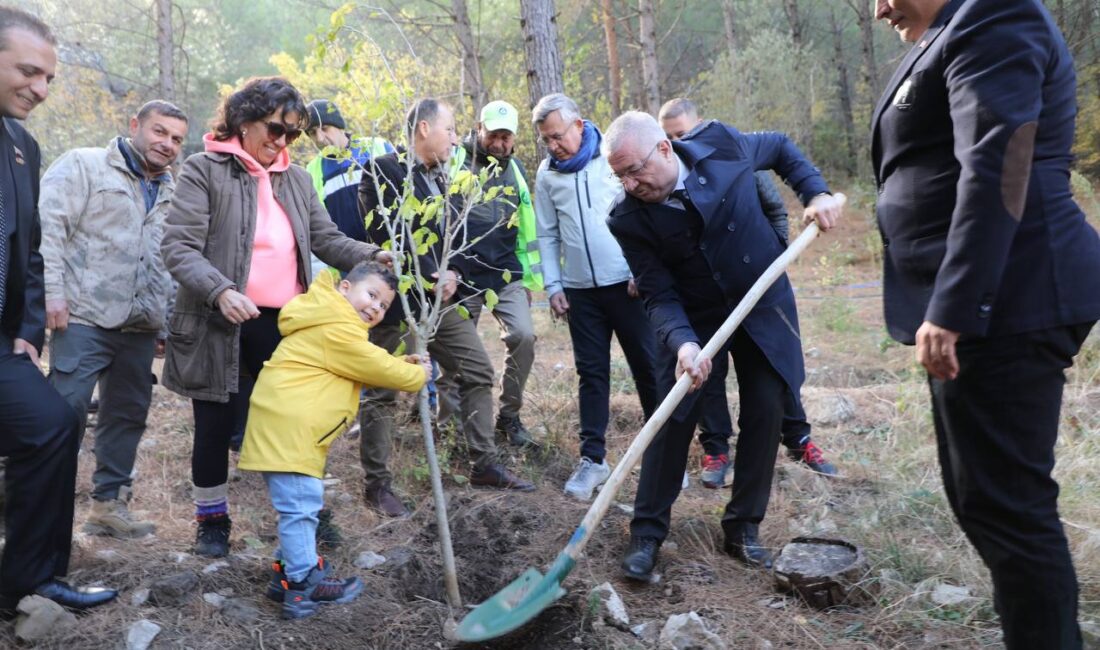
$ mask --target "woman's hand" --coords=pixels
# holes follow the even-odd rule
[[[260,316],[260,311],[249,297],[231,288],[223,291],[217,298],[216,302],[223,316],[230,322],[234,324],[240,324],[246,321]]]
[[[374,253],[371,261],[384,265],[392,270],[393,268],[393,254],[389,251],[379,250]]]

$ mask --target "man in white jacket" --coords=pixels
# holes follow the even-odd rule
[[[599,149],[601,134],[591,122],[581,119],[576,103],[558,92],[542,98],[533,110],[533,122],[550,154],[538,167],[535,195],[539,247],[543,265],[544,283],[553,315],[568,320],[579,384],[580,428],[580,462],[565,486],[566,494],[585,501],[591,499],[593,490],[606,481],[612,471],[605,457],[605,433],[609,419],[611,335],[616,335],[631,370],[646,419],[656,409],[656,387],[653,363],[656,344],[649,320],[619,245],[609,231],[605,220],[623,189]]]

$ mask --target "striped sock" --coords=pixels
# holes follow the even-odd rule
[[[228,517],[228,484],[224,484],[213,487],[193,487],[193,497],[196,509],[196,521],[206,521]]]

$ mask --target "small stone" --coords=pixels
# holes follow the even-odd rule
[[[355,499],[352,495],[346,492],[341,492],[336,494],[335,499],[338,503],[345,504],[351,503]]]
[[[761,639],[757,641],[756,650],[771,650],[775,647],[769,640],[765,639]]]
[[[624,631],[629,629],[630,619],[623,602],[620,596],[608,581],[592,589],[590,593],[590,602],[595,598],[600,604],[599,616],[601,620],[609,625]]]
[[[213,574],[221,569],[229,566],[228,562],[224,560],[219,560],[205,566],[201,571],[205,574]]]
[[[572,638],[572,640],[574,644],[578,645],[582,645],[583,641],[582,637],[578,636]]]
[[[132,624],[128,630],[126,640],[126,646],[127,650],[147,650],[156,636],[161,632],[162,627],[146,619],[141,619]]]
[[[30,595],[20,600],[17,606],[19,614],[15,627],[16,637],[22,640],[32,642],[44,639],[57,632],[64,631],[76,625],[77,621],[74,615],[52,600],[36,595]]]
[[[224,604],[226,600],[226,597],[220,594],[212,592],[203,593],[203,600],[215,608],[220,609]]]
[[[946,607],[956,606],[972,598],[970,588],[940,583],[933,589],[930,597],[933,603]]]
[[[334,487],[339,485],[343,482],[341,479],[333,477],[334,478],[325,478],[322,482],[324,487]]]
[[[708,629],[705,622],[694,610],[687,613],[670,616],[660,633],[659,641],[661,649],[678,650],[726,650],[727,646],[723,640]]]
[[[354,562],[354,566],[361,569],[371,569],[381,565],[386,562],[386,558],[380,554],[370,551],[366,551],[361,553],[360,553]]]
[[[154,582],[150,588],[150,601],[154,604],[160,606],[179,606],[186,602],[199,585],[199,576],[191,570],[163,578]]]
[[[107,562],[115,562],[123,560],[121,553],[113,549],[101,549],[96,552],[95,555],[97,559]]]
[[[678,550],[678,544],[673,541],[665,541],[662,545],[662,550],[669,551],[674,551]]]
[[[619,502],[615,502],[615,506],[621,511],[629,516],[633,516],[634,512],[633,506]]]
[[[155,447],[157,444],[157,440],[153,438],[144,438],[139,444],[139,448],[148,449]]]
[[[138,588],[131,596],[130,602],[134,607],[139,607],[145,604],[148,600],[150,596],[150,588]]]
[[[221,614],[228,620],[243,625],[248,625],[256,621],[260,616],[260,612],[258,608],[250,602],[246,600],[238,598],[226,599],[221,608]]]
[[[232,588],[225,588],[219,589],[216,593],[221,596],[228,598],[234,596],[235,592]]]
[[[644,642],[650,644],[657,644],[660,633],[660,626],[658,622],[654,621],[648,621],[631,627],[630,630],[635,636]]]
[[[185,562],[190,558],[189,554],[177,551],[167,553],[167,558],[171,561],[178,564]]]

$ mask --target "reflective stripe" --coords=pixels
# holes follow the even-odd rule
[[[358,186],[362,177],[363,171],[359,166],[354,164],[347,171],[331,178],[324,183],[322,195],[324,199],[337,191],[342,190],[351,185]]]

